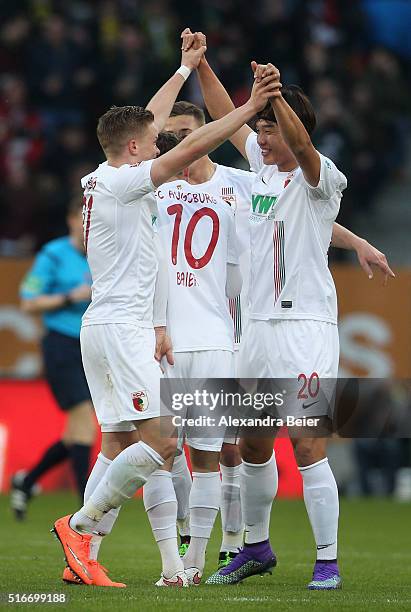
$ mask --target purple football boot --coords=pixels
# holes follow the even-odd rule
[[[253,575],[262,575],[266,573],[270,574],[277,563],[276,557],[271,548],[269,541],[267,540],[263,542],[244,546],[236,556],[227,566],[220,569],[209,577],[205,584],[223,585],[228,584],[235,584]]]
[[[313,590],[333,590],[342,588],[342,580],[339,573],[338,565],[336,560],[330,561],[316,561],[314,568],[312,580],[308,585],[308,589]]]

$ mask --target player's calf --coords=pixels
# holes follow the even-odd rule
[[[176,522],[177,518],[177,502],[173,485],[171,473],[163,469],[159,469],[154,472],[145,485],[143,491],[144,504],[156,542],[160,551],[162,562],[162,572],[160,580],[155,584],[159,586],[186,586],[179,583],[184,575],[184,566],[178,550]]]
[[[193,483],[190,495],[190,522],[191,540],[187,551],[183,559],[185,570],[189,580],[190,584],[197,585],[200,583],[205,563],[205,552],[220,505],[221,491],[221,484],[219,472],[197,472],[193,471]]]

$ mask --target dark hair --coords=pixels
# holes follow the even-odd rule
[[[160,152],[159,154],[160,156],[174,148],[178,144],[183,140],[176,134],[172,132],[168,132],[164,131],[159,133],[156,144]]]
[[[205,125],[205,115],[203,110],[199,107],[189,102],[185,101],[177,101],[173,106],[169,117],[180,116],[193,116],[201,125]]]
[[[297,115],[310,135],[312,134],[316,126],[316,119],[313,107],[308,97],[298,85],[288,85],[281,88],[282,96]],[[265,108],[258,113],[255,120],[264,120],[272,122],[276,122],[276,118],[270,102],[268,102]]]
[[[137,106],[123,106],[121,107],[113,106],[99,118],[97,128],[97,136],[101,146],[106,154],[111,153],[117,154],[126,143],[127,139],[132,137],[135,134],[141,134],[148,125],[154,121],[154,115],[150,110]]]

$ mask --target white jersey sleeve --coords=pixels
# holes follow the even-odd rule
[[[151,167],[154,160],[148,160],[135,165],[125,165],[121,166],[113,181],[111,186],[113,194],[117,197],[122,204],[131,205],[136,205],[142,197],[150,192],[154,192],[155,188],[152,182],[151,175]]]
[[[334,162],[320,153],[319,153],[321,165],[320,170],[320,178],[317,186],[312,186],[306,181],[305,181],[308,188],[310,200],[311,199],[315,201],[322,200],[329,200],[336,194],[340,196],[342,192],[347,186],[347,180],[343,173],[335,166]],[[305,180],[303,173],[302,175]]]
[[[247,138],[245,146],[246,155],[249,162],[250,168],[253,172],[258,172],[264,165],[261,150],[257,142],[257,135],[255,132],[251,132]]]
[[[230,213],[230,219],[228,231],[227,250],[227,263],[231,264],[235,264],[239,265],[238,240],[236,232],[235,220],[234,215]]]

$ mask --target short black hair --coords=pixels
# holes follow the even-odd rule
[[[300,87],[296,85],[288,85],[281,88],[281,95],[297,115],[303,124],[309,135],[312,134],[316,126],[316,118],[314,109],[308,97]],[[255,118],[255,123],[260,120],[264,120],[277,123],[275,115],[270,102],[268,102],[264,109],[257,114]]]
[[[159,133],[157,139],[156,143],[158,148],[160,152],[159,154],[160,156],[173,149],[176,145],[180,143],[182,139],[175,133],[171,132],[164,131]]]
[[[204,111],[198,106],[190,102],[186,101],[177,101],[173,106],[169,117],[180,116],[193,116],[197,121],[200,125],[204,125],[206,121]]]

